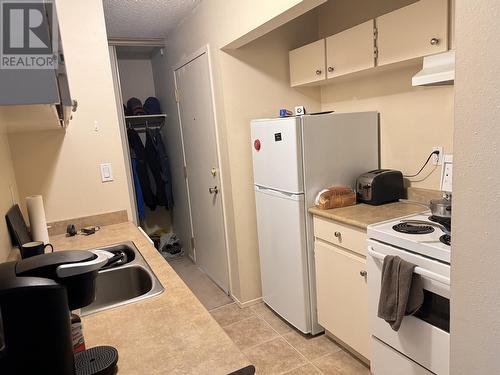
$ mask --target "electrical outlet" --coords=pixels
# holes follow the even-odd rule
[[[432,165],[437,166],[443,165],[442,164],[442,163],[444,155],[444,151],[442,146],[434,146],[432,149],[433,153],[435,151],[439,151],[439,155],[433,154],[432,159]]]

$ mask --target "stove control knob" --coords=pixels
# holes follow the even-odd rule
[[[261,143],[259,139],[256,139],[254,142],[254,147],[256,151],[260,151],[261,147]]]

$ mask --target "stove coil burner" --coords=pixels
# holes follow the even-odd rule
[[[429,220],[440,224],[444,226],[448,231],[451,231],[451,218],[446,218],[438,217],[433,215],[429,217]]]
[[[406,223],[399,223],[401,224],[394,225],[393,228],[396,231],[401,233],[412,234],[426,234],[433,233],[435,229],[431,226],[427,225],[418,225]]]
[[[442,242],[442,243],[446,245],[451,246],[451,236],[447,234],[443,235],[438,239]]]

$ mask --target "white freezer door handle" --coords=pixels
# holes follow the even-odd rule
[[[304,200],[304,194],[300,193],[298,194],[294,193],[290,193],[272,189],[257,185],[255,185],[255,191],[261,193],[285,199],[300,201]]]
[[[417,266],[414,270],[414,273],[421,275],[421,276],[438,282],[449,286],[450,284],[450,279],[440,275]],[[368,254],[372,257],[376,259],[384,261],[385,255],[379,253],[375,251],[374,251],[372,246],[368,246]]]

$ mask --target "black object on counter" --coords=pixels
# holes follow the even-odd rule
[[[74,224],[69,224],[67,227],[67,228],[66,232],[69,237],[72,237],[76,235],[77,233],[77,232],[76,228]]]
[[[75,354],[75,367],[77,375],[111,375],[115,373],[116,365],[118,361],[118,352],[114,347],[108,346],[98,346]]]
[[[50,247],[52,252],[54,251],[53,246],[51,243],[45,244],[41,241],[35,241],[33,242],[24,243],[20,248],[21,258],[24,259],[35,256],[44,254],[47,247]]]
[[[6,217],[7,224],[9,233],[11,238],[12,244],[20,248],[24,244],[32,241],[32,238],[29,232],[20,209],[18,205],[16,204],[7,212]]]
[[[249,365],[251,366],[248,366],[233,372],[227,375],[254,375],[256,370],[256,369],[253,365]]]
[[[382,169],[367,172],[358,177],[356,183],[356,193],[358,202],[373,205],[379,205],[397,201],[403,197],[404,186],[403,181],[403,176],[402,172],[396,170]]]
[[[3,339],[3,346],[0,350],[0,374],[75,374],[75,357],[73,351],[70,311],[91,304],[95,297],[95,280],[99,269],[107,262],[107,257],[98,252],[74,250],[45,254],[19,261],[0,264],[0,335]]]

